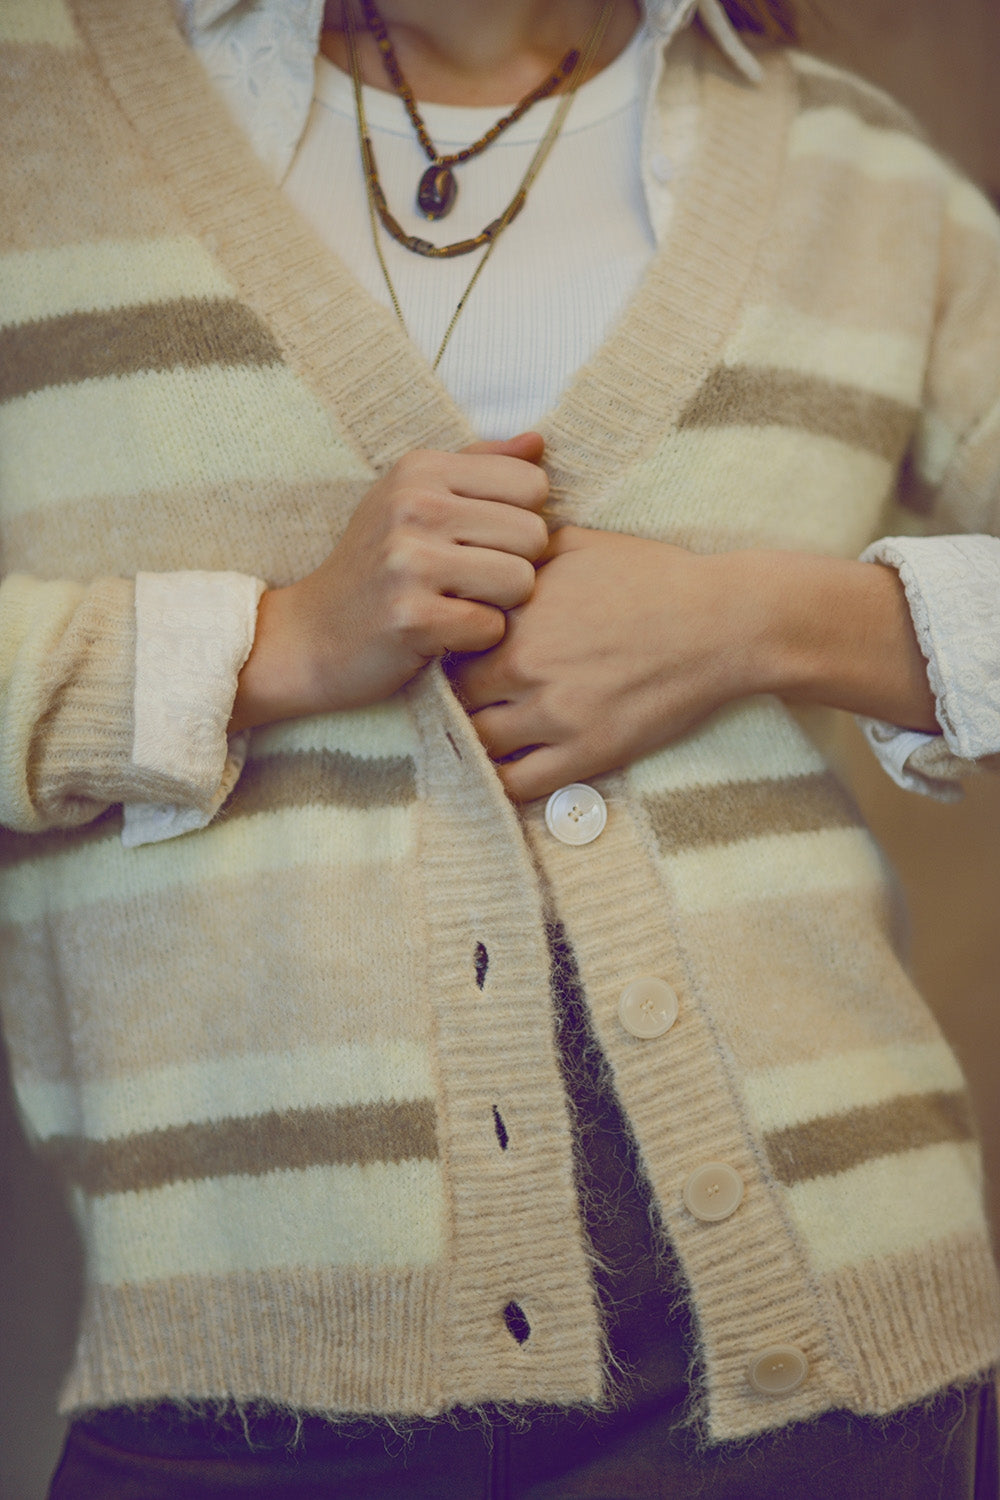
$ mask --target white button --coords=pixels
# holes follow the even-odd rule
[[[664,184],[671,180],[673,173],[673,165],[669,157],[658,151],[651,158],[650,165],[651,171],[654,177],[659,183]]]
[[[624,1029],[636,1038],[651,1039],[661,1036],[672,1027],[677,1018],[679,1006],[677,994],[669,984],[657,977],[642,977],[634,980],[622,991],[619,1002],[619,1018]]]
[[[806,1379],[809,1368],[807,1359],[800,1349],[790,1345],[777,1345],[762,1351],[753,1358],[748,1369],[748,1377],[754,1389],[763,1395],[784,1395],[797,1389]]]
[[[707,1222],[720,1221],[730,1216],[739,1207],[744,1195],[744,1184],[738,1173],[726,1163],[710,1162],[696,1169],[686,1181],[683,1191],[684,1202],[694,1217]]]
[[[593,788],[584,784],[571,784],[559,789],[550,796],[545,811],[545,821],[550,832],[561,842],[571,845],[585,845],[599,837],[607,822],[607,809],[603,796]]]

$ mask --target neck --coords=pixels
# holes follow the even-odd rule
[[[604,0],[383,0],[375,3],[388,28],[399,62],[417,98],[425,101],[465,105],[505,105],[532,89],[572,46],[578,45],[598,15]],[[639,22],[638,0],[617,0],[593,72],[607,66],[626,46]],[[323,52],[339,67],[348,68],[341,18],[341,0],[328,0],[324,22]],[[360,35],[361,70],[364,82],[382,90],[390,86],[372,37]],[[354,0],[356,17],[361,17],[360,5]]]

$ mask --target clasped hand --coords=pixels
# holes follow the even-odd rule
[[[491,650],[461,660],[449,669],[453,683],[510,796],[519,802],[546,795],[561,785],[619,767],[676,738],[724,702],[750,689],[744,648],[726,613],[723,561],[660,542],[567,525],[553,534],[538,564],[534,589],[529,600],[508,612],[505,637]]]

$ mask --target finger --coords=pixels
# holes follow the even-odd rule
[[[506,682],[502,670],[498,669],[497,655],[493,653],[487,655],[470,657],[452,667],[451,677],[457,693],[464,707],[471,713],[492,704],[507,700],[509,686]]]
[[[598,774],[598,768],[581,759],[579,751],[569,744],[539,746],[520,758],[498,765],[496,770],[509,797],[516,802],[525,802],[547,796],[568,783]]]
[[[545,471],[537,464],[515,456],[491,453],[459,453],[444,456],[441,475],[445,483],[454,494],[481,500],[491,500],[539,511],[548,499],[549,481]]]
[[[532,511],[509,505],[471,500],[456,496],[447,519],[450,539],[462,545],[513,553],[534,563],[542,557],[548,544],[548,531],[543,518]]]
[[[464,447],[460,452],[468,454],[502,454],[518,458],[536,464],[540,463],[544,452],[544,440],[539,433],[529,430],[506,440],[492,441],[478,441]]]
[[[433,573],[427,580],[438,594],[477,601],[505,610],[512,610],[526,602],[533,591],[536,576],[532,563],[517,554],[479,547],[451,547],[443,550],[433,565]]]
[[[502,640],[506,627],[506,618],[502,610],[477,601],[442,597],[438,601],[427,627],[427,645],[423,654],[430,656],[443,656],[449,653],[488,652]]]
[[[518,752],[544,743],[546,737],[537,720],[537,714],[530,704],[498,702],[476,711],[472,717],[473,728],[487,752],[495,760],[501,760]]]

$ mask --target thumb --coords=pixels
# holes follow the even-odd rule
[[[505,440],[489,441],[478,441],[464,447],[461,452],[469,454],[490,454],[514,457],[536,464],[540,463],[544,452],[544,439],[538,432],[528,430]]]

